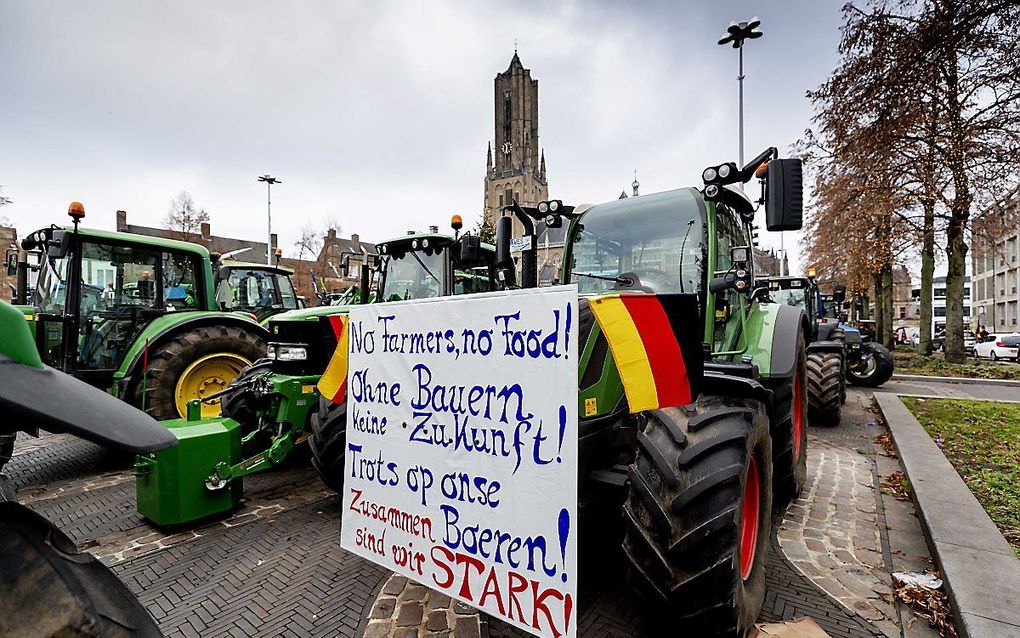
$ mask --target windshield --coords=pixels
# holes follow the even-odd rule
[[[220,281],[217,287],[216,298],[219,307],[224,310],[240,310],[259,314],[266,311],[297,308],[297,300],[289,277],[285,274],[250,268],[231,268],[229,278]]]
[[[419,251],[409,251],[403,255],[390,257],[386,266],[382,295],[382,300],[390,301],[439,297],[442,293],[443,259],[442,251],[429,254]]]
[[[595,294],[615,290],[640,290],[650,292],[699,292],[703,276],[703,218],[696,194],[690,188],[619,200],[593,207],[584,214],[579,232],[573,245],[573,270],[568,281],[577,282],[580,294]]]
[[[785,288],[787,289],[773,289],[769,291],[769,295],[774,302],[778,304],[783,304],[803,309],[807,309],[806,289]]]

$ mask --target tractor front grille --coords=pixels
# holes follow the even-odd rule
[[[307,350],[307,358],[303,361],[274,361],[272,366],[275,373],[292,376],[319,375],[324,371],[337,345],[337,341],[327,318],[308,320],[269,322],[270,341],[274,343],[303,344]]]

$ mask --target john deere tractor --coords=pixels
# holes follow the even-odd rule
[[[774,276],[759,280],[757,285],[767,287],[769,297],[773,302],[800,308],[807,314],[812,330],[807,349],[807,389],[809,412],[812,425],[837,425],[841,417],[841,408],[846,400],[846,368],[844,339],[832,340],[834,323],[824,323],[818,314],[821,306],[818,288],[814,278],[814,272],[810,269],[808,277]]]
[[[266,331],[249,312],[222,312],[217,304],[210,255],[204,247],[190,243],[133,234],[79,228],[78,223],[84,216],[84,207],[74,202],[69,210],[74,226],[63,228],[53,226],[33,232],[22,241],[22,249],[40,253],[38,278],[30,299],[27,294],[27,258],[12,264],[19,273],[18,306],[30,323],[42,361],[145,410],[158,420],[184,417],[188,400],[205,398],[226,388],[242,368],[265,356]],[[218,403],[203,404],[203,413],[210,416],[220,413]]]
[[[276,315],[269,320],[268,356],[244,370],[226,390],[211,396],[212,401],[222,397],[222,418],[216,421],[231,430],[239,424],[240,441],[237,452],[213,467],[176,468],[170,471],[198,472],[210,491],[237,489],[243,476],[273,467],[286,459],[295,446],[309,439],[312,462],[326,484],[339,488],[342,484],[347,407],[321,398],[316,386],[337,346],[338,318],[347,314],[350,305],[332,305],[297,310]],[[494,290],[498,287],[494,265],[494,248],[473,235],[453,236],[433,232],[409,234],[377,245],[379,257],[373,268],[369,260],[362,259],[358,297],[350,299],[350,304],[428,298]],[[155,469],[159,459],[139,459],[142,470]],[[186,433],[187,422],[170,424],[174,432]],[[182,523],[188,520],[156,520],[160,524]],[[458,216],[453,225],[455,230],[462,228]],[[373,292],[372,272],[378,276]]]

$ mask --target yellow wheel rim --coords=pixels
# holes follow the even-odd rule
[[[250,365],[250,360],[236,354],[226,352],[209,354],[193,362],[187,367],[178,380],[175,390],[175,400],[177,411],[183,419],[187,413],[187,402],[192,399],[202,399],[225,389],[241,370]],[[218,416],[220,412],[220,399],[201,404],[201,414],[202,418]]]

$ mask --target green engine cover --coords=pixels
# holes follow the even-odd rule
[[[229,481],[222,489],[210,490],[205,485],[218,463],[235,464],[241,460],[241,429],[239,423],[229,418],[215,418],[196,421],[180,419],[161,422],[178,438],[178,446],[150,454],[138,456],[135,464],[137,508],[139,513],[159,526],[171,526],[189,523],[227,512],[235,508],[244,492],[241,477]]]

